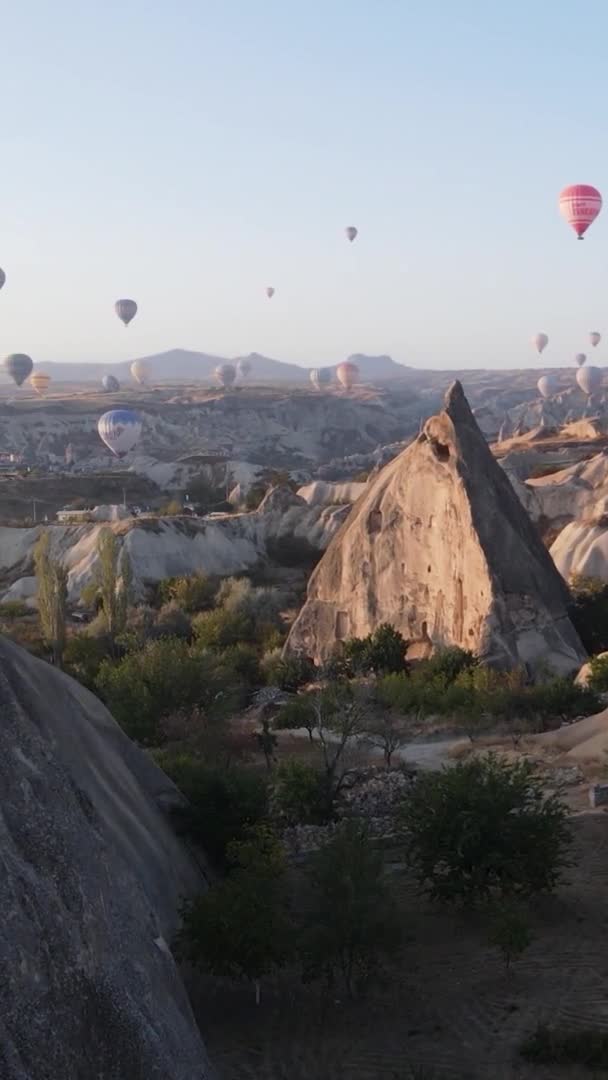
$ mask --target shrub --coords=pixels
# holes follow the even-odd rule
[[[515,908],[508,906],[499,909],[492,926],[489,938],[489,944],[497,948],[500,952],[506,969],[508,970],[513,960],[521,956],[531,943],[532,938],[528,922],[524,915]]]
[[[292,951],[292,935],[289,915],[285,859],[281,845],[267,827],[258,827],[244,841],[231,843],[227,857],[231,868],[227,878],[186,907],[179,944],[190,960],[216,975],[246,979],[254,983],[257,1005],[260,1000],[261,979],[272,971],[285,965]]]
[[[262,658],[261,669],[266,681],[267,685],[277,686],[284,691],[293,692],[314,679],[316,671],[313,661],[309,658],[301,656],[290,656],[282,658],[280,651],[276,650]]]
[[[521,1048],[521,1054],[527,1060],[539,1065],[559,1065],[578,1064],[591,1068],[608,1069],[608,1035],[605,1031],[584,1029],[566,1032],[540,1024],[535,1033],[525,1041]]]
[[[0,618],[5,618],[11,620],[24,617],[32,613],[24,602],[20,600],[9,600],[0,603]]]
[[[358,822],[343,823],[328,843],[314,856],[309,876],[311,892],[304,933],[303,959],[305,978],[323,977],[330,979],[336,974],[341,974],[350,997],[363,986],[377,970],[383,957],[394,954],[401,935],[401,920],[384,873],[383,852],[374,848],[364,827]]]
[[[200,846],[217,865],[224,866],[228,845],[233,841],[242,839],[249,828],[261,822],[267,814],[268,798],[267,783],[257,772],[241,767],[222,769],[212,768],[189,754],[172,754],[161,751],[155,754],[156,761],[171,778],[188,800],[189,805],[175,810],[173,815],[178,831]]]
[[[115,718],[130,737],[145,745],[154,745],[160,736],[159,723],[161,719],[180,709],[195,705],[206,707],[211,705],[222,686],[214,657],[193,652],[185,642],[170,637],[148,643],[141,651],[129,653],[115,665],[106,659],[102,664],[95,684]]]
[[[272,812],[290,826],[305,824],[325,824],[328,819],[328,796],[325,776],[317,769],[310,765],[295,759],[287,759],[278,766],[274,774],[271,798]]]
[[[243,642],[251,642],[253,638],[253,622],[250,617],[237,611],[233,612],[219,608],[213,611],[202,612],[194,617],[192,627],[197,642],[201,647],[219,650]]]
[[[314,742],[313,735],[317,722],[317,716],[310,697],[304,694],[295,697],[281,707],[274,720],[274,727],[278,730],[294,730],[307,729],[310,743]]]
[[[457,646],[450,646],[436,651],[434,655],[420,665],[425,674],[425,678],[429,681],[437,677],[445,680],[448,685],[453,682],[462,672],[471,670],[477,666],[479,662],[474,654]]]
[[[176,499],[172,499],[160,509],[159,514],[165,516],[180,516],[183,512],[183,504]]]
[[[110,654],[111,648],[109,640],[101,637],[92,637],[87,634],[79,634],[69,638],[64,651],[64,667],[66,672],[90,689],[94,691],[97,677],[102,663]]]
[[[250,687],[255,687],[260,685],[262,681],[259,658],[255,647],[246,643],[240,642],[224,649],[221,655],[221,666],[228,678],[233,672]]]
[[[180,609],[189,614],[213,608],[217,586],[214,581],[200,572],[189,576],[173,577],[160,582],[157,590],[160,603],[165,604],[173,601]]]
[[[445,902],[469,904],[516,895],[532,895],[553,889],[563,868],[568,865],[567,848],[571,838],[566,809],[556,795],[545,795],[541,778],[529,762],[506,763],[491,755],[420,776],[412,792],[404,801],[402,813],[410,861],[422,885],[432,898]]]
[[[608,584],[597,578],[578,576],[571,581],[572,606],[570,612],[571,618],[588,653],[592,655],[608,650]]]
[[[608,655],[593,657],[590,662],[590,673],[588,681],[588,685],[590,690],[600,693],[604,693],[608,691]]]
[[[188,640],[191,636],[192,630],[192,625],[188,616],[179,606],[177,600],[172,600],[162,606],[149,633],[151,638],[171,637]]]
[[[370,671],[384,674],[394,672],[404,671],[407,666],[405,656],[407,649],[407,643],[401,634],[388,624],[382,624],[373,633],[362,639],[354,638],[345,641],[343,652],[344,657],[353,674],[363,674]]]

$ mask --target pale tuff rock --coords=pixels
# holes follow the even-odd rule
[[[487,662],[510,667],[525,663],[533,673],[546,665],[561,673],[579,668],[586,652],[567,616],[568,591],[504,472],[494,459],[472,415],[459,382],[455,382],[447,393],[445,411],[427,421],[418,439],[376,477],[331,542],[310,581],[307,600],[292,629],[286,648],[290,651],[302,651],[320,661],[327,658],[341,639],[367,635],[383,622],[391,623],[410,641],[442,645],[455,644],[480,654]]]
[[[4,639],[0,639],[0,906],[0,1076],[5,1080],[95,1080],[101,1077],[136,1080],[209,1080],[212,1074],[169,946],[177,929],[179,904],[205,887],[204,873],[180,845],[158,806],[174,803],[181,798],[168,778],[126,738],[99,700],[77,683]]]

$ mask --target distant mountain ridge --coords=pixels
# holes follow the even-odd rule
[[[225,362],[236,363],[245,357],[228,358],[195,351],[176,348],[157,354],[136,358],[144,361],[149,365],[155,379],[159,382],[181,380],[211,379],[218,364]],[[106,364],[77,362],[73,363],[48,361],[36,363],[36,369],[48,373],[55,382],[99,382],[104,374],[113,374],[121,381],[130,379],[130,366],[133,361]],[[246,355],[252,366],[249,382],[269,381],[302,384],[308,382],[310,368],[323,365],[333,370],[337,365],[312,363],[309,368],[267,357],[254,352]],[[403,376],[410,369],[395,362],[389,355],[369,356],[362,354],[354,354],[348,358],[359,366],[362,382],[385,381]]]

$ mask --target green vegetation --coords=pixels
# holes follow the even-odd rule
[[[38,611],[43,640],[50,651],[54,663],[60,666],[66,641],[67,577],[67,571],[61,562],[52,558],[50,551],[50,533],[45,530],[41,534],[34,550],[34,559],[37,584],[37,595]]]
[[[364,639],[353,638],[344,642],[343,655],[345,661],[352,674],[357,675],[364,674],[371,671],[384,674],[404,671],[406,667],[406,659],[407,643],[400,633],[388,624],[383,624]]]
[[[608,655],[593,657],[590,662],[590,674],[588,682],[590,690],[600,693],[604,693],[608,691]]]
[[[521,1054],[528,1061],[540,1065],[582,1065],[588,1068],[608,1069],[608,1032],[597,1030],[562,1031],[556,1028],[544,1025],[540,1025],[532,1036],[527,1039],[521,1048]]]
[[[207,610],[213,607],[217,590],[217,583],[201,573],[188,576],[174,577],[166,579],[159,584],[157,591],[158,599],[161,606],[169,603],[173,603],[188,615]]]
[[[530,945],[532,941],[528,920],[520,910],[511,906],[504,906],[499,909],[494,920],[489,938],[489,944],[500,951],[506,969],[509,970],[513,960],[521,956]]]
[[[260,1002],[262,979],[275,970],[286,965],[293,947],[287,896],[285,856],[278,840],[267,827],[259,826],[244,840],[230,843],[227,852],[229,871],[227,877],[185,909],[183,929],[180,938],[181,949],[191,961],[216,975],[243,978],[255,984],[256,1004]]]
[[[598,578],[576,576],[570,584],[572,599],[570,616],[588,653],[594,655],[608,650],[608,584]]]
[[[403,804],[402,820],[410,863],[423,889],[435,900],[468,906],[512,896],[529,896],[553,890],[568,861],[567,854],[571,837],[566,808],[556,795],[546,795],[540,777],[529,762],[506,763],[491,754],[435,772],[420,775],[410,796]]]
[[[310,871],[310,897],[303,937],[304,971],[305,978],[322,977],[331,984],[337,975],[341,976],[349,996],[354,997],[377,972],[382,960],[395,952],[401,937],[401,919],[384,871],[382,851],[374,847],[363,824],[356,822],[345,822],[333,837],[313,858]]]
[[[24,602],[20,600],[8,600],[0,603],[0,618],[5,618],[11,620],[27,617],[30,613],[30,610]]]

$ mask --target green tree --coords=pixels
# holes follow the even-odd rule
[[[605,693],[608,689],[608,655],[594,656],[590,662],[590,673],[588,683],[589,688],[593,691],[600,693]]]
[[[365,730],[360,741],[367,746],[382,751],[386,768],[391,769],[393,755],[411,740],[412,735],[410,726],[407,722],[391,713],[384,712],[365,721],[364,726]]]
[[[193,963],[218,976],[246,979],[254,984],[256,1005],[260,1002],[262,979],[273,971],[284,966],[290,956],[292,935],[289,915],[285,857],[280,843],[267,826],[259,826],[245,840],[231,844],[228,850],[228,858],[231,868],[227,878],[204,894],[185,909],[180,941],[181,948]]]
[[[50,537],[48,529],[41,533],[34,551],[35,572],[37,581],[37,599],[40,624],[43,638],[52,655],[53,662],[60,667],[66,640],[67,580],[67,570],[59,561],[52,558],[50,552]]]
[[[155,760],[171,778],[188,800],[187,805],[174,811],[173,816],[178,831],[202,848],[218,868],[225,867],[229,845],[234,841],[243,840],[249,829],[261,823],[267,814],[268,802],[268,782],[256,771],[245,767],[213,768],[190,753],[161,750],[155,752]]]
[[[500,951],[506,970],[510,968],[512,961],[522,955],[532,942],[532,937],[529,924],[522,912],[510,905],[499,909],[493,923],[489,937],[489,944]]]
[[[98,552],[99,562],[97,575],[107,631],[113,646],[118,636],[124,632],[126,627],[128,606],[132,589],[132,572],[130,560],[125,549],[121,550],[117,537],[110,528],[104,528],[100,533],[98,543]]]
[[[201,612],[194,617],[192,625],[194,634],[197,641],[201,647],[220,650],[241,642],[252,642],[254,634],[254,625],[251,617],[238,611],[229,611],[219,608],[212,611]]]
[[[213,580],[201,573],[197,573],[189,576],[173,577],[160,582],[158,589],[158,595],[161,605],[172,602],[189,615],[197,612],[207,610],[213,607],[217,586]]]
[[[101,638],[93,637],[86,634],[76,634],[69,639],[64,650],[63,659],[65,670],[73,677],[93,691],[96,689],[96,682],[102,662],[109,656],[109,642]]]
[[[181,709],[196,705],[205,708],[214,708],[225,688],[221,670],[215,657],[192,651],[185,641],[169,638],[148,642],[141,650],[128,653],[116,664],[107,659],[101,665],[96,682],[96,687],[116,719],[130,737],[145,745],[156,745],[161,737],[160,724],[162,719]]]
[[[276,650],[264,656],[261,666],[267,685],[276,686],[287,692],[294,692],[315,678],[316,670],[313,661],[307,657],[298,655],[282,657],[280,650]]]
[[[432,898],[445,902],[472,905],[497,898],[533,895],[554,889],[563,868],[568,865],[567,851],[571,838],[567,809],[557,796],[545,794],[543,781],[531,763],[524,761],[509,764],[491,754],[419,776],[413,789],[403,801],[402,818],[410,862],[424,888]]]
[[[273,814],[289,826],[304,824],[324,824],[327,819],[328,799],[324,774],[310,764],[291,758],[280,763],[273,774],[271,801]]]
[[[274,720],[274,726],[276,730],[286,730],[291,731],[305,729],[308,733],[310,743],[314,743],[314,734],[317,720],[316,711],[309,695],[301,694],[286,702],[279,710]]]
[[[383,624],[365,638],[355,638],[345,641],[343,651],[344,657],[354,674],[363,674],[370,671],[381,674],[404,671],[407,667],[406,657],[407,643],[401,634],[395,628],[388,624]]]
[[[324,977],[331,983],[336,973],[341,975],[350,996],[355,996],[357,991],[377,970],[383,958],[394,952],[400,938],[401,921],[387,880],[384,875],[382,851],[374,848],[362,823],[350,821],[341,825],[331,840],[315,855],[309,872],[310,898],[307,908],[303,953],[304,978]]]
[[[608,584],[599,578],[576,576],[571,582],[572,605],[570,612],[571,618],[588,653],[594,655],[608,650]]]

